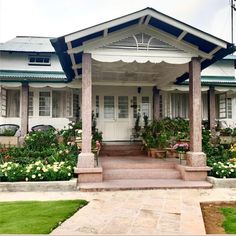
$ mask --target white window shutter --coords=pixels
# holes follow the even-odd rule
[[[6,98],[7,100],[6,95],[6,89],[5,89],[1,87],[0,88],[0,98],[1,96],[0,105],[0,113],[2,117],[6,117]]]

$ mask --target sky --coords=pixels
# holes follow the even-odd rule
[[[43,36],[56,37],[71,33],[96,24],[113,19],[117,17],[137,11],[147,7],[151,7],[161,12],[170,16],[216,36],[230,42],[231,40],[230,0],[0,0],[0,42],[5,42],[17,36]],[[235,31],[234,42],[236,41],[236,29]]]

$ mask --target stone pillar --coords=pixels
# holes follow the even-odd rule
[[[21,96],[21,136],[25,136],[28,132],[28,106],[29,92],[29,88],[28,83],[22,83]]]
[[[91,54],[85,53],[82,56],[82,151],[78,159],[78,167],[81,168],[94,168],[94,155],[91,151],[91,138],[92,134],[91,130],[92,120],[91,121],[92,113],[92,85],[91,58]]]
[[[200,58],[192,58],[192,59],[189,65],[189,110],[190,132],[190,150],[187,154],[187,166],[178,166],[181,171],[182,178],[185,180],[206,180],[207,176],[207,171],[211,170],[206,165],[206,155],[202,151],[202,133],[201,98],[201,75]]]
[[[215,132],[216,118],[215,101],[215,88],[212,86],[210,86],[208,92],[208,117],[209,129],[213,132]]]
[[[160,91],[156,86],[154,87],[153,88],[153,119],[155,120],[159,120],[160,118]]]

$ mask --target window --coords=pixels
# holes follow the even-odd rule
[[[28,112],[29,116],[33,116],[33,107],[34,93],[33,92],[29,92],[29,99],[28,108]]]
[[[79,94],[75,94],[74,92],[73,97],[73,117],[75,117],[79,119],[80,117],[80,109],[79,98]]]
[[[189,114],[189,96],[188,94],[184,94],[174,93],[172,94],[171,95],[171,104],[172,118],[180,117],[183,118],[188,118]]]
[[[160,95],[160,118],[164,117],[163,116],[163,97],[164,96]]]
[[[114,96],[104,96],[104,118],[109,119],[114,119],[115,114],[114,107]]]
[[[142,111],[142,115],[146,115],[149,116],[149,112],[150,106],[149,101],[149,97],[142,97],[142,108],[141,106]]]
[[[28,65],[44,66],[48,66],[52,65],[50,63],[50,56],[37,56],[31,55],[33,56],[29,56],[28,59]]]
[[[218,102],[219,100],[219,118],[222,119],[226,118],[231,119],[232,117],[232,100],[231,98],[227,98],[227,94],[225,92],[224,94],[220,94],[219,97]]]
[[[137,106],[137,98],[138,97],[134,96],[132,101],[133,113],[133,118],[137,118],[137,109],[138,111]]]
[[[18,90],[7,90],[6,95],[6,107],[7,117],[19,117],[20,115],[20,91]]]
[[[95,114],[96,112],[96,118],[99,118],[99,97],[97,94],[96,99],[96,109]]]
[[[227,98],[226,103],[227,101],[227,118],[232,119],[232,99],[231,98]]]
[[[51,96],[50,92],[39,92],[39,116],[50,116],[50,112],[51,100]]]
[[[6,106],[7,108],[6,99],[6,95],[7,97],[6,93],[6,89],[0,88],[1,94],[0,93],[1,97],[0,103],[1,101],[0,106],[1,104],[1,116],[4,116],[2,117],[6,116]]]
[[[65,117],[66,115],[66,99],[66,95],[64,91],[52,91],[52,117]]]
[[[118,114],[118,118],[128,118],[128,96],[119,96],[118,99],[118,107],[119,111]]]

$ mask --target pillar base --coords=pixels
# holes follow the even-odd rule
[[[206,165],[206,154],[202,152],[191,152],[191,151],[186,153],[187,162],[187,166],[196,167],[205,167]]]
[[[74,168],[74,172],[78,174],[78,183],[87,183],[102,182],[103,180],[103,169],[101,167],[98,167],[94,168]]]
[[[83,153],[83,152],[79,154],[78,159],[77,167],[80,168],[94,168],[95,166],[94,154],[92,153]]]

